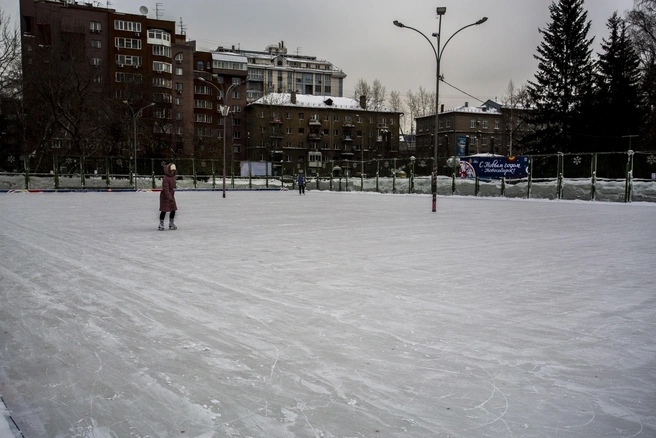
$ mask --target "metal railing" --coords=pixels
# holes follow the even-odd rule
[[[656,202],[656,152],[640,152],[629,151],[616,153],[558,154],[529,156],[528,177],[509,179],[460,178],[446,160],[438,164],[438,195],[487,196],[552,199],[574,199],[624,202],[639,201]],[[161,186],[164,159],[138,159],[134,170],[135,161],[128,157],[82,157],[57,154],[49,157],[24,156],[18,159],[0,155],[0,186],[0,190],[56,190],[153,190]],[[295,175],[303,171],[308,179],[307,188],[334,191],[371,191],[383,193],[406,193],[431,194],[430,175],[433,165],[432,158],[409,158],[331,161],[312,168],[306,163],[279,163],[276,168],[276,175],[240,176],[228,172],[230,190],[270,190],[295,188]],[[175,159],[178,170],[178,188],[185,190],[221,190],[222,161],[217,159]]]

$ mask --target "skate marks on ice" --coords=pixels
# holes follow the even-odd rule
[[[655,429],[649,418],[650,394],[648,346],[654,329],[637,321],[649,321],[650,303],[630,309],[599,286],[585,291],[575,277],[558,274],[557,256],[541,267],[545,281],[494,274],[495,263],[483,258],[468,260],[509,293],[503,296],[472,281],[450,282],[457,274],[462,277],[461,261],[445,261],[436,266],[434,242],[412,235],[412,252],[401,247],[405,230],[423,228],[406,215],[397,219],[374,213],[338,223],[304,212],[328,207],[317,203],[279,218],[252,219],[230,204],[220,209],[226,231],[217,234],[217,224],[186,217],[184,234],[172,239],[129,231],[109,220],[100,222],[82,209],[49,227],[11,217],[0,241],[2,251],[12,256],[0,263],[3,298],[10,304],[1,308],[2,362],[13,410],[34,436],[113,436],[244,436],[409,436],[534,436],[566,433],[570,436],[648,436]],[[462,242],[440,234],[440,250],[452,254]],[[206,198],[194,195],[185,200],[185,207],[201,211]],[[567,291],[568,282],[582,289],[575,293],[550,294],[549,283]],[[89,211],[104,210],[91,196]],[[383,239],[371,230],[379,229],[394,237]],[[46,204],[37,216],[59,206]],[[280,200],[265,206],[275,213]],[[390,209],[388,201],[370,210]],[[130,212],[137,206],[128,203],[121,208]],[[320,193],[304,201],[316,203]],[[538,241],[530,251],[542,250]],[[595,296],[599,305],[587,304]],[[167,252],[176,255],[167,263]],[[220,249],[233,248],[232,255]]]

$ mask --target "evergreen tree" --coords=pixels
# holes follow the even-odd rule
[[[587,19],[587,12],[583,8],[583,0],[559,0],[549,5],[551,22],[546,29],[540,29],[543,39],[534,56],[539,62],[534,82],[529,81],[528,92],[535,106],[530,122],[535,126],[535,134],[527,139],[533,152],[568,152],[585,150],[589,147],[590,139],[586,134],[587,126],[586,112],[592,106],[593,88],[593,64],[591,58],[591,46],[593,39],[587,38],[591,23]]]
[[[643,126],[644,116],[644,108],[641,103],[640,88],[640,60],[628,36],[625,22],[615,12],[609,19],[607,24],[610,34],[608,39],[603,39],[601,47],[603,52],[599,54],[599,60],[597,64],[596,119],[598,124],[597,131],[599,138],[599,151],[626,150],[628,142],[623,136],[638,134]]]

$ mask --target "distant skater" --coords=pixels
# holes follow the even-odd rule
[[[297,178],[297,182],[299,190],[299,195],[304,194],[305,194],[305,187],[306,181],[304,175],[304,174],[299,173]]]
[[[162,183],[162,189],[160,193],[160,220],[158,230],[164,230],[164,221],[166,213],[169,212],[169,229],[172,230],[178,229],[174,222],[174,219],[177,208],[175,197],[176,179],[175,180],[176,168],[175,164],[166,164],[164,167],[164,177]]]

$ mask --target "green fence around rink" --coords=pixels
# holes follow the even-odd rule
[[[448,160],[438,164],[438,195],[447,195],[552,199],[592,200],[622,202],[641,201],[656,202],[656,152],[640,152],[628,151],[615,153],[565,154],[529,155],[528,177],[515,179],[469,179],[457,177]],[[151,190],[161,187],[164,159],[137,159],[134,173],[135,160],[123,157],[89,157],[56,155],[46,156],[5,156],[0,153],[0,191],[19,190]],[[232,190],[295,189],[295,175],[302,171],[307,175],[307,188],[334,191],[370,191],[382,193],[410,193],[427,194],[431,192],[430,176],[433,166],[433,158],[411,158],[344,160],[337,162],[323,162],[319,168],[308,167],[306,163],[281,163],[273,166],[277,174],[254,177],[242,177],[234,175],[227,169],[226,188]],[[223,190],[223,173],[222,160],[200,159],[175,159],[178,170],[178,188],[184,190]]]

